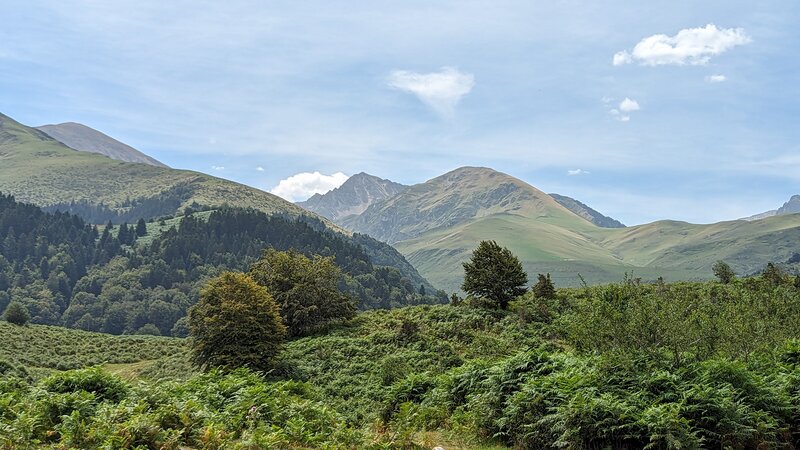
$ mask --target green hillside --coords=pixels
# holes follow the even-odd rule
[[[139,208],[139,217],[153,217],[171,214],[195,203],[204,206],[219,206],[226,204],[243,207],[251,207],[269,213],[283,213],[294,215],[309,214],[297,206],[269,193],[230,181],[195,172],[117,161],[102,155],[76,151],[60,143],[39,130],[25,126],[0,113],[0,192],[14,195],[18,200],[46,207],[62,205],[64,209],[71,204],[105,205],[112,212],[123,214]]]
[[[800,427],[797,420],[800,409],[800,285],[793,277],[737,279],[730,283],[639,283],[635,281],[576,289],[558,289],[550,299],[526,293],[504,310],[486,309],[476,304],[421,306],[365,312],[324,332],[286,342],[269,372],[257,373],[244,369],[203,372],[187,363],[188,347],[185,339],[106,335],[34,325],[18,326],[0,322],[0,447],[5,448],[35,448],[382,449],[430,450],[438,445],[446,449],[671,448],[795,448]]]
[[[344,220],[344,225],[355,231],[369,234],[392,243],[431,282],[448,290],[458,290],[462,276],[461,265],[481,240],[495,240],[519,256],[529,276],[548,271],[559,285],[576,286],[581,283],[579,273],[590,284],[621,280],[627,272],[651,281],[661,276],[673,280],[698,280],[711,278],[711,264],[720,259],[727,260],[739,274],[752,273],[761,269],[769,261],[785,261],[800,250],[800,215],[785,215],[752,222],[734,221],[705,225],[666,221],[624,228],[601,228],[568,210],[545,193],[517,179],[490,169],[465,167],[411,187],[404,192],[371,206],[363,214]]]

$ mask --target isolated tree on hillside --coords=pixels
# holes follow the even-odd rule
[[[193,360],[196,365],[207,368],[218,367],[234,368],[246,366],[256,370],[266,370],[279,352],[286,335],[286,329],[279,314],[279,307],[267,290],[247,275],[241,273],[225,272],[216,278],[212,279],[201,292],[200,301],[189,310],[189,330],[192,341]]]
[[[714,275],[716,276],[720,283],[729,284],[733,281],[735,277],[735,273],[731,267],[725,262],[720,260],[715,263],[712,268]]]
[[[261,258],[251,267],[250,276],[259,284],[265,287],[273,296],[280,307],[281,314],[291,336],[301,336],[315,331],[332,322],[352,317],[356,311],[354,299],[338,290],[338,283],[342,275],[340,270],[330,257],[315,256],[311,259],[293,249],[285,252],[268,249]]]
[[[555,298],[556,291],[555,286],[551,279],[550,273],[545,274],[547,275],[538,274],[538,279],[537,283],[533,286],[532,290],[536,298],[543,298],[550,299]]]
[[[502,247],[494,241],[482,241],[473,253],[470,261],[463,263],[465,274],[462,290],[470,294],[491,300],[497,308],[505,309],[510,301],[526,292],[527,276],[518,258],[511,253],[507,248]]]
[[[12,301],[6,309],[4,316],[7,322],[17,325],[21,326],[26,324],[30,319],[30,315],[27,308],[21,303],[16,301]]]

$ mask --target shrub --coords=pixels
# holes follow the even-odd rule
[[[62,373],[58,373],[50,376],[42,381],[43,388],[49,392],[54,393],[73,393],[81,391],[92,393],[97,399],[115,402],[119,402],[125,398],[129,389],[127,385],[117,376],[108,373],[98,368],[74,370]]]
[[[12,301],[7,308],[4,315],[7,322],[17,325],[21,326],[27,324],[30,319],[30,315],[27,308],[21,303],[16,301]]]

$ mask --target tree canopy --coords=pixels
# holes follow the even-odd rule
[[[269,248],[251,268],[250,275],[273,295],[280,307],[281,314],[291,336],[301,336],[315,331],[332,322],[352,317],[356,311],[354,299],[338,290],[338,284],[343,274],[332,258],[315,255],[312,259],[294,250],[282,252]]]
[[[465,276],[462,288],[465,292],[491,300],[498,308],[505,309],[510,301],[526,292],[527,276],[518,258],[506,248],[501,246],[494,241],[482,241],[473,253],[470,261],[463,263]]]
[[[286,328],[283,324],[278,306],[265,287],[259,285],[246,274],[230,272],[226,272],[211,280],[201,292],[200,301],[189,310],[189,329],[192,340],[193,362],[199,366],[208,368],[217,367],[233,368],[245,366],[257,370],[267,370],[273,359],[278,353],[286,335]]]

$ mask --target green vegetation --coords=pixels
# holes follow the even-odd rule
[[[30,319],[30,316],[26,307],[19,302],[13,300],[8,306],[5,311],[4,316],[5,320],[10,323],[20,326],[27,324]]]
[[[287,332],[280,314],[279,306],[265,287],[258,285],[249,275],[238,273],[226,272],[211,280],[201,292],[200,301],[189,310],[189,325],[194,363],[201,367],[217,367],[228,368],[247,367],[257,370],[266,370],[271,367],[272,361],[279,351]]]
[[[498,308],[505,309],[510,301],[526,292],[527,275],[524,271],[520,262],[507,248],[503,248],[493,241],[482,241],[473,252],[471,259],[463,264],[465,274],[462,289],[469,294],[488,299]]]
[[[136,375],[146,383],[128,383],[96,371],[69,372],[42,379],[20,375],[28,364],[12,358],[0,391],[0,438],[35,445],[71,445],[83,448],[116,447],[279,448],[482,448],[792,448],[800,431],[800,341],[800,293],[792,278],[782,273],[778,285],[770,275],[737,279],[730,283],[644,283],[632,277],[618,284],[557,290],[552,299],[527,293],[510,303],[508,311],[470,306],[419,306],[366,312],[321,334],[287,341],[267,375],[240,370],[229,373],[188,374],[181,362],[187,352],[179,339],[102,336],[111,342],[137,338],[143,347],[157,340],[176,352],[162,358],[162,377],[173,364],[173,381],[155,380],[146,373]],[[8,329],[33,333],[57,330],[35,325],[23,328],[4,325]],[[17,336],[1,333],[3,347]],[[61,329],[63,339],[70,334],[101,336]],[[142,350],[142,361],[153,357]]]
[[[356,312],[355,302],[353,298],[340,292],[337,285],[342,276],[339,268],[334,264],[333,259],[316,256],[309,258],[293,250],[279,252],[273,249],[268,249],[261,258],[251,267],[250,276],[274,296],[280,308],[280,313],[290,336],[296,337],[310,334],[338,321],[351,318]]]
[[[29,312],[33,323],[59,325],[114,334],[186,335],[185,312],[197,301],[200,289],[207,280],[226,270],[246,271],[262,254],[265,247],[280,250],[294,249],[305,255],[321,254],[342,268],[327,272],[337,278],[332,287],[353,298],[360,309],[395,307],[410,304],[446,302],[446,295],[433,289],[394,249],[365,236],[348,236],[328,230],[322,222],[269,216],[260,211],[235,209],[190,213],[182,217],[150,223],[138,222],[136,226],[107,224],[101,231],[73,215],[62,213],[47,214],[34,206],[16,202],[13,197],[0,195],[0,314],[11,301],[22,304]],[[422,283],[432,295],[419,294],[418,288]],[[372,261],[398,264],[399,268],[379,265]],[[307,292],[311,285],[305,283],[300,293]],[[333,266],[320,263],[314,266],[320,269]],[[312,324],[302,318],[310,329],[321,324]],[[335,298],[331,290],[326,295],[329,301]]]

